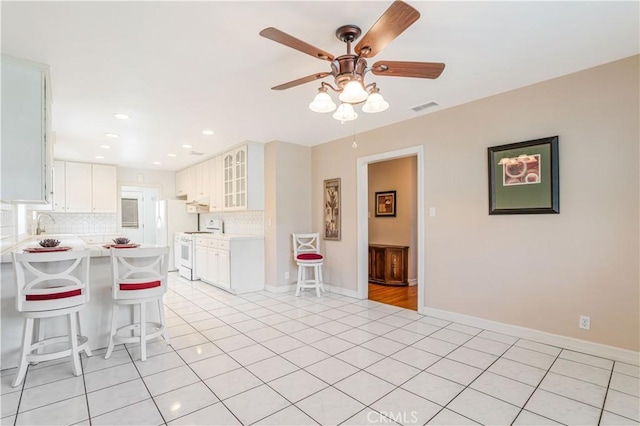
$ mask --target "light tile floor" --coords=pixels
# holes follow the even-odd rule
[[[70,363],[65,359],[30,366],[24,385],[16,389],[10,387],[16,369],[1,371],[1,424],[186,425],[202,424],[217,425],[287,425],[440,424],[535,425],[548,424],[613,425],[640,424],[640,367],[613,361],[421,315],[411,311],[369,301],[362,301],[330,293],[318,300],[310,291],[299,296],[261,292],[235,296],[200,282],[188,282],[171,273],[168,293],[165,298],[171,345],[159,340],[148,345],[148,360],[141,363],[139,346],[119,346],[108,361],[103,359],[103,351],[95,351],[93,357],[83,359],[83,376],[73,377]]]

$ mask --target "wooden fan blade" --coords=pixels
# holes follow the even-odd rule
[[[269,27],[262,30],[259,34],[264,37],[312,56],[322,60],[333,61],[334,57],[333,55],[325,51],[307,43],[281,31],[273,27]]]
[[[372,67],[373,74],[383,76],[409,77],[435,79],[440,76],[445,67],[445,63],[414,62],[398,61],[378,61]]]
[[[283,90],[303,84],[309,82],[326,77],[332,73],[325,72],[321,72],[295,80],[273,87],[272,86],[272,90]]]
[[[366,59],[374,56],[396,38],[410,26],[419,19],[420,13],[411,6],[401,1],[396,0],[385,12],[358,43],[355,48],[355,52]]]

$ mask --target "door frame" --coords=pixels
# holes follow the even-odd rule
[[[417,183],[417,249],[416,257],[417,267],[417,312],[424,315],[425,275],[425,232],[425,217],[426,211],[424,189],[424,149],[421,145],[357,158],[357,284],[358,298],[368,299],[368,252],[369,238],[368,224],[369,220],[368,189],[368,165],[374,163],[412,156],[417,156],[417,171],[416,175]]]
[[[122,214],[121,207],[122,191],[130,191],[134,192],[139,190],[143,192],[143,195],[148,190],[156,190],[157,197],[156,201],[162,200],[162,187],[156,184],[134,183],[118,182],[117,215],[117,233],[122,229]],[[143,217],[140,219],[143,224],[146,224],[145,212],[144,205],[142,208],[143,213]],[[154,220],[151,224],[155,229],[156,224]],[[143,228],[143,239],[145,231]]]

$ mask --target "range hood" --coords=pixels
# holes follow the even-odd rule
[[[209,213],[209,207],[208,205],[196,202],[189,202],[186,204],[187,212],[188,213]]]

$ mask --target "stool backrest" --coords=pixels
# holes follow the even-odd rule
[[[132,299],[155,298],[163,295],[167,290],[168,263],[169,247],[111,249],[112,281],[112,297],[117,300]]]
[[[297,234],[292,234],[293,240],[294,256],[297,260],[299,254],[311,253],[320,254],[319,245],[319,233],[315,233]]]
[[[90,296],[89,279],[89,267],[90,251],[86,249],[61,252],[29,253],[12,253],[17,290],[16,295],[16,309],[20,312],[55,310],[81,305],[89,301]]]

